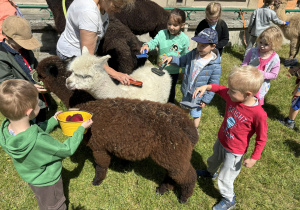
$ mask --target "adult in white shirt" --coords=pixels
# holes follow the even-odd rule
[[[130,4],[134,2],[134,0],[74,0],[69,7],[67,13],[66,22],[66,26],[64,31],[61,35],[58,41],[57,46],[57,55],[62,59],[72,58],[72,57],[81,55],[82,47],[86,46],[91,54],[94,55],[97,50],[100,41],[104,36],[109,24],[109,15],[120,11],[123,6]],[[130,84],[129,80],[133,78],[126,74],[118,72],[106,65],[105,64],[104,68],[111,77],[118,80],[123,84],[129,85]]]

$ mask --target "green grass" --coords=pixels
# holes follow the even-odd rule
[[[82,145],[71,158],[66,158],[63,162],[63,177],[65,194],[69,202],[69,209],[183,209],[210,209],[220,198],[216,181],[198,178],[193,195],[186,204],[179,204],[177,200],[179,192],[178,188],[161,196],[155,194],[155,189],[163,179],[165,171],[150,159],[129,163],[113,157],[113,159],[106,178],[101,185],[96,187],[91,184],[94,174],[93,158],[90,150]],[[268,114],[268,140],[260,160],[251,169],[243,167],[234,185],[236,195],[237,209],[300,209],[300,168],[299,163],[300,147],[299,132],[286,128],[275,120],[288,115],[292,93],[295,83],[295,78],[286,76],[287,68],[282,66],[278,78],[271,82],[271,88],[265,99],[265,109]],[[27,183],[22,180],[17,173],[10,158],[1,148],[0,151],[0,209],[38,209],[34,195]],[[212,147],[216,139],[218,130],[223,120],[225,102],[219,96],[215,96],[212,103],[204,108],[199,133],[199,141],[195,147],[191,161],[195,168],[206,168],[206,160],[212,153]],[[239,65],[243,56],[244,48],[234,46],[225,50],[222,57],[222,73],[221,84],[227,85],[227,76],[231,68],[235,65]],[[68,138],[62,134],[60,127],[50,134],[61,142]],[[282,60],[288,57],[289,46],[285,46],[278,52]],[[254,136],[247,152],[246,157],[250,157],[254,147]],[[181,101],[180,84],[178,84],[176,99]],[[296,120],[296,125],[300,125],[300,116]],[[0,116],[1,122],[4,116]]]

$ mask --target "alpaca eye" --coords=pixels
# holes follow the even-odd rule
[[[89,75],[83,75],[75,74],[75,76],[83,79],[90,78],[93,76]]]

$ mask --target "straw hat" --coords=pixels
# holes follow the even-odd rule
[[[32,34],[31,29],[29,22],[25,19],[21,17],[13,15],[8,17],[3,21],[2,26],[2,30],[5,35],[13,40],[23,48],[28,50],[32,50],[41,47],[41,43],[35,38],[34,38]]]

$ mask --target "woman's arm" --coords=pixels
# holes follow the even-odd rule
[[[89,31],[81,29],[80,32],[81,39],[80,42],[81,48],[82,50],[83,46],[86,46],[88,50],[91,55],[94,55],[96,47],[97,39],[97,34],[94,32]],[[130,85],[130,81],[128,80],[134,80],[135,82],[135,79],[128,75],[120,72],[118,72],[106,65],[104,65],[104,68],[107,73],[113,78],[117,80],[123,84],[124,85]]]
[[[88,50],[91,55],[94,55],[96,47],[97,40],[97,36],[96,32],[88,31],[89,30],[80,29],[80,42],[81,52],[84,45]]]

